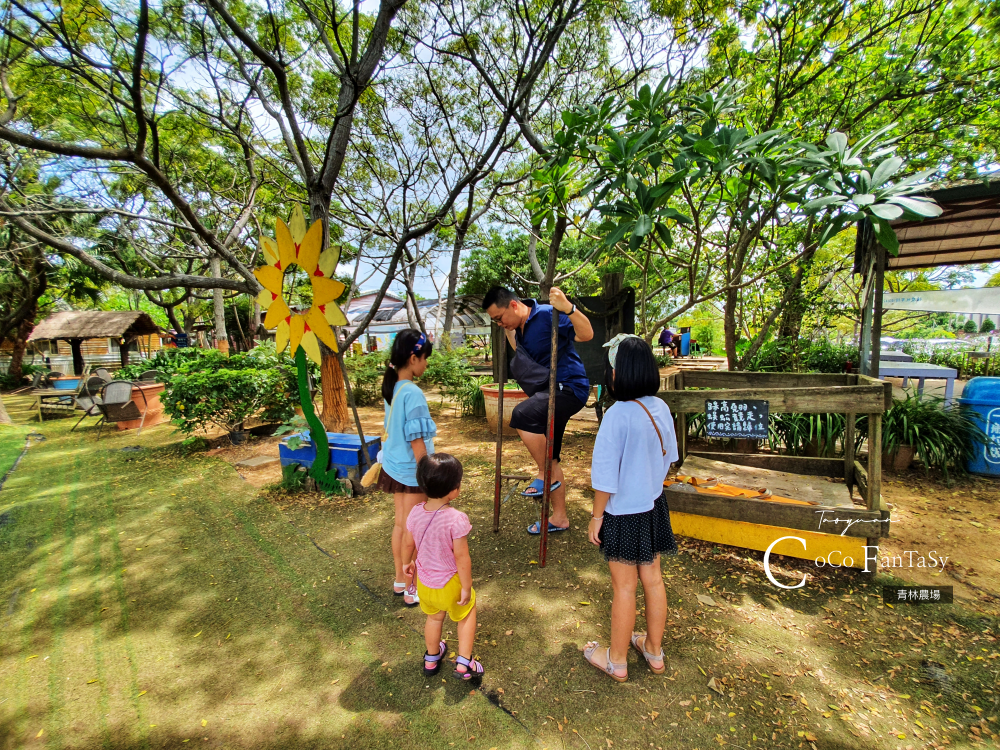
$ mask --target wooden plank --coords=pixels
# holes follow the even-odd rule
[[[822,557],[825,565],[828,561],[834,565],[863,569],[865,565],[864,539],[800,530],[789,533],[789,529],[671,511],[671,526],[676,535],[718,543],[746,549],[764,551],[774,542],[782,537],[795,536],[805,541],[805,545],[796,539],[786,539],[774,545],[771,550],[772,554],[812,560]],[[797,581],[791,580],[788,585],[795,585]]]
[[[863,467],[859,461],[855,460],[853,466],[854,480],[859,490],[860,495],[867,500],[868,494],[868,477],[867,470]]]
[[[720,399],[743,400],[761,399],[769,401],[769,413],[843,413],[850,411],[865,413],[881,413],[884,409],[884,389],[879,386],[839,386],[829,387],[776,389],[733,389],[702,391],[661,391],[658,395],[674,413],[697,413],[705,411],[705,399]],[[691,373],[685,373],[684,384],[688,384]]]
[[[893,388],[890,382],[881,380],[865,375],[858,375],[858,385],[880,385],[883,387],[885,399],[884,404],[884,411],[888,411],[893,406]]]
[[[666,497],[670,511],[790,529],[863,538],[880,536],[881,512],[862,509],[815,505],[800,505],[763,500],[717,496],[696,492],[687,484],[676,484],[666,488]]]
[[[686,388],[723,388],[727,389],[748,388],[788,388],[838,386],[849,386],[846,374],[786,373],[754,372],[738,371],[687,371],[685,382]]]
[[[843,439],[844,445],[844,463],[843,474],[846,485],[850,491],[854,485],[855,439],[856,417],[855,413],[847,413],[845,416],[845,430]]]
[[[760,453],[755,454],[729,453],[695,450],[688,454],[711,460],[789,473],[840,478],[843,474],[843,461],[839,459],[803,457]]]
[[[855,503],[843,483],[834,481],[827,477],[779,471],[713,460],[689,454],[683,468],[678,474],[703,478],[716,477],[720,483],[743,488],[766,488],[779,497],[812,502],[825,506],[855,507]]]
[[[882,414],[869,414],[868,453],[867,480],[868,480],[867,507],[876,510],[880,508],[882,441]]]

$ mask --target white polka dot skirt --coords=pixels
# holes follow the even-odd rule
[[[599,535],[601,543],[600,548],[607,561],[642,565],[653,563],[658,555],[676,555],[678,550],[671,526],[668,506],[665,495],[661,494],[656,500],[652,510],[635,514],[615,515],[605,512],[604,519]]]

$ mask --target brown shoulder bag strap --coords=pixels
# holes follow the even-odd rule
[[[666,453],[661,433],[651,413],[647,407],[639,401],[635,399],[635,403],[639,405],[646,413],[653,425],[660,442],[662,455],[665,457]]]

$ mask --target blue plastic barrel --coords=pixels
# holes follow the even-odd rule
[[[973,458],[967,462],[967,470],[972,473],[1000,477],[1000,377],[974,377],[967,383],[958,402],[964,406],[969,407],[970,414],[986,435],[986,442],[977,444]]]

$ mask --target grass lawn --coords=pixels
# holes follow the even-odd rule
[[[180,435],[165,424],[135,434],[111,432],[98,443],[92,427],[69,433],[73,419],[30,424],[47,439],[33,444],[0,494],[0,748],[101,748],[222,747],[269,748],[700,748],[880,748],[989,746],[998,728],[998,623],[995,613],[952,606],[893,608],[882,606],[879,580],[786,560],[778,566],[793,583],[807,570],[812,577],[804,590],[780,592],[765,581],[759,554],[680,539],[683,552],[663,565],[670,601],[666,676],[655,676],[629,655],[630,682],[619,685],[585,664],[579,651],[588,639],[608,640],[611,592],[605,563],[585,539],[586,508],[579,502],[569,507],[575,530],[552,537],[548,568],[537,568],[537,542],[522,533],[535,511],[528,500],[505,507],[502,533],[491,534],[492,464],[486,452],[464,458],[468,481],[456,506],[469,514],[474,527],[470,540],[481,627],[476,649],[488,672],[479,690],[450,678],[450,661],[434,680],[421,676],[423,617],[390,595],[392,498],[379,494],[350,500],[256,490],[219,458],[182,452]],[[24,431],[0,430],[0,468],[21,453]],[[25,399],[5,399],[13,417],[26,425],[30,414]]]

